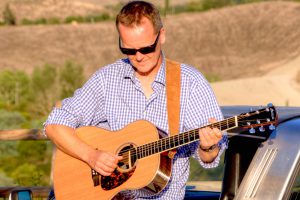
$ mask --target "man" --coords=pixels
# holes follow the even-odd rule
[[[119,43],[121,52],[126,54],[127,58],[119,60],[98,70],[87,82],[84,86],[76,91],[73,97],[63,100],[61,108],[54,108],[45,124],[47,136],[64,152],[85,162],[92,168],[104,176],[110,175],[117,166],[118,162],[122,157],[100,149],[96,150],[81,142],[74,133],[75,129],[82,126],[96,126],[114,131],[121,129],[132,122],[141,119],[148,120],[160,129],[169,133],[166,104],[165,57],[161,50],[166,38],[166,33],[161,21],[158,10],[152,4],[141,1],[134,1],[125,5],[117,16],[116,25],[119,35]],[[183,199],[185,186],[189,172],[189,156],[195,157],[203,167],[208,168],[217,166],[222,152],[226,147],[227,138],[218,129],[204,128],[199,131],[201,143],[194,143],[179,148],[173,160],[172,176],[168,186],[159,194],[150,197],[144,196],[137,190],[125,193],[131,197],[137,199]],[[181,72],[180,123],[180,132],[198,128],[205,125],[209,122],[214,122],[222,119],[222,114],[212,91],[204,77],[194,68],[182,63],[180,67]]]

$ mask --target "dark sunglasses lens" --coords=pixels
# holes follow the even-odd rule
[[[155,51],[155,47],[145,47],[138,50],[138,51],[143,54],[147,54],[151,53]]]
[[[134,49],[120,48],[120,49],[123,54],[130,55],[135,55],[136,54],[136,50]]]

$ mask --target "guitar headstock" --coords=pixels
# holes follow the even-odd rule
[[[277,113],[275,108],[272,104],[268,104],[268,106],[254,111],[251,111],[247,113],[243,113],[238,116],[238,126],[242,128],[243,129],[249,129],[249,133],[253,134],[256,132],[257,128],[259,132],[263,132],[267,129],[271,131],[274,130],[278,122],[278,118]]]

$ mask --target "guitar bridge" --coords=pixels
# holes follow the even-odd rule
[[[93,179],[94,187],[101,185],[100,184],[100,176],[99,178],[100,174],[98,172],[93,169],[91,169],[92,181]]]

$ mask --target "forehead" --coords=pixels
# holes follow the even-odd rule
[[[140,33],[146,34],[144,33],[154,34],[154,26],[153,24],[148,18],[144,17],[138,22],[140,23],[133,23],[129,25],[121,24],[123,23],[118,24],[118,29],[120,36],[122,36],[132,32],[138,33],[142,34]]]
[[[147,46],[151,43],[153,43],[153,37],[155,34],[154,27],[152,23],[146,18],[142,20],[140,24],[134,24],[130,26],[128,26],[121,24],[118,25],[119,33],[121,39],[124,46],[125,47],[139,48],[140,47]]]

